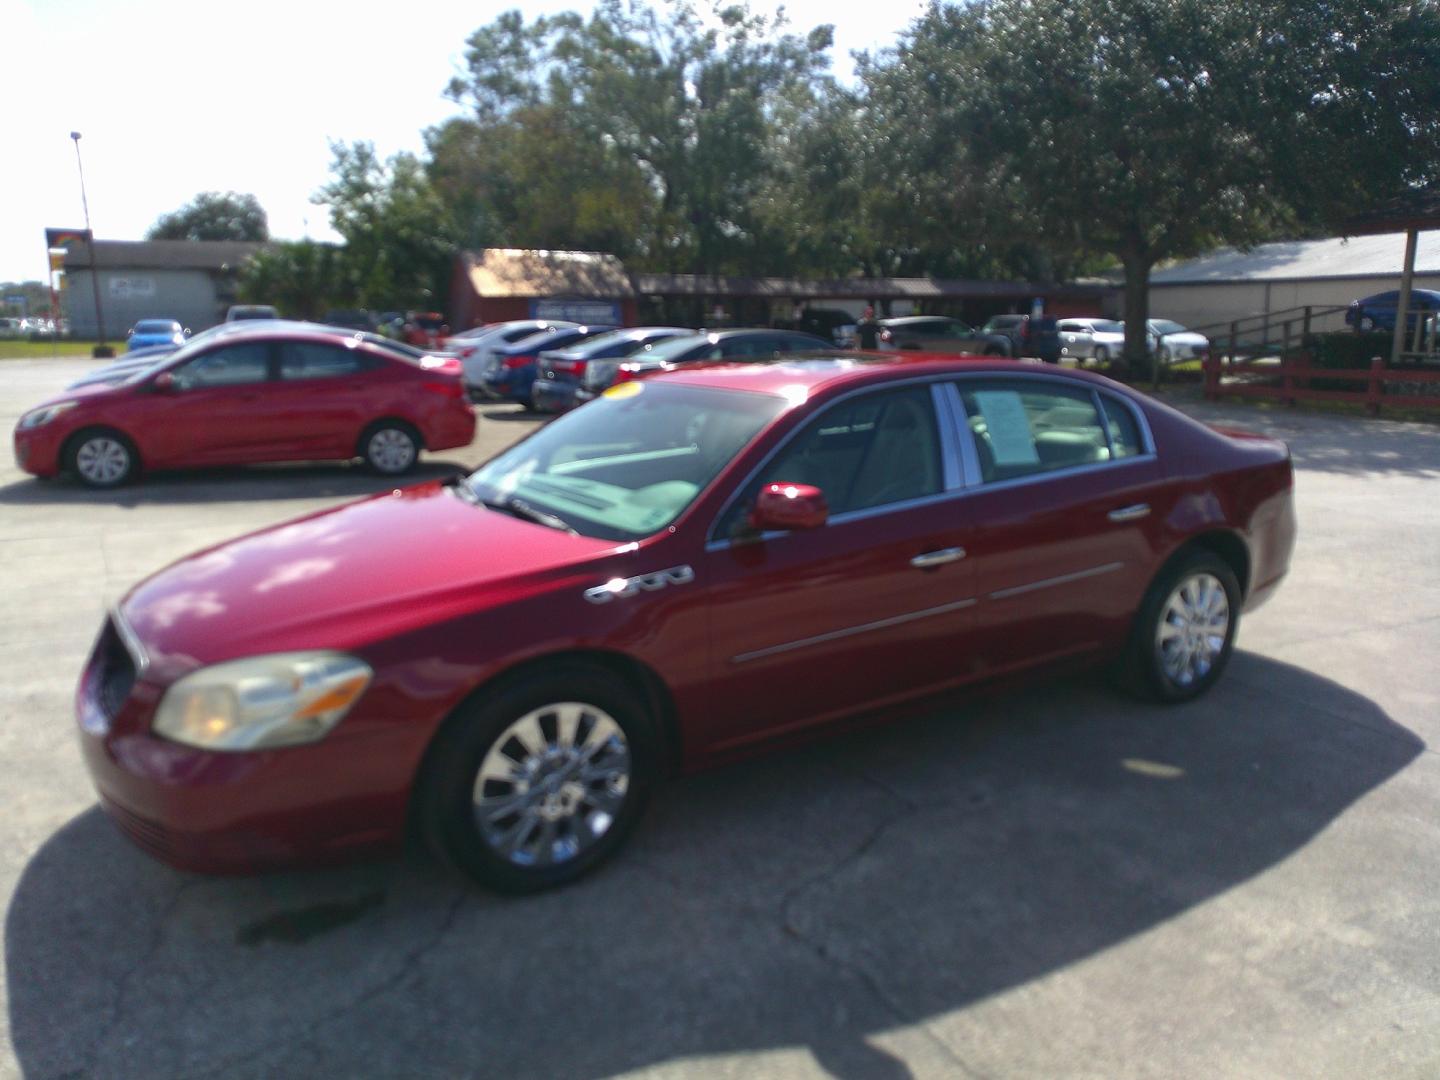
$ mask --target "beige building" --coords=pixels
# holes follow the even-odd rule
[[[1157,270],[1152,274],[1149,301],[1151,317],[1171,319],[1220,337],[1217,325],[1270,314],[1286,319],[1303,317],[1303,307],[1314,308],[1312,330],[1319,331],[1344,329],[1343,311],[1321,314],[1321,310],[1346,306],[1353,300],[1399,288],[1405,249],[1405,233],[1270,243],[1245,251],[1221,249],[1204,256]],[[1419,233],[1413,287],[1440,291],[1440,231]]]

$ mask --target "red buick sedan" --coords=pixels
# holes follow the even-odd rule
[[[284,461],[361,459],[381,474],[400,475],[415,465],[421,449],[437,450],[469,445],[476,422],[466,396],[458,361],[432,357],[379,337],[302,324],[238,330],[186,346],[144,369],[119,371],[113,380],[77,386],[22,415],[14,432],[14,453],[19,467],[41,478],[68,471],[92,487],[113,487],[131,480],[142,467],[158,469]]]
[[[179,867],[234,872],[394,845],[412,824],[446,858],[492,888],[520,892],[567,882],[617,849],[661,775],[732,759],[862,713],[881,718],[909,699],[1063,661],[1113,662],[1139,691],[1164,702],[1193,698],[1215,683],[1230,656],[1241,612],[1269,598],[1286,571],[1294,537],[1291,460],[1283,443],[1206,427],[1101,377],[1002,361],[834,359],[690,368],[619,387],[534,433],[466,478],[411,487],[260,532],[187,558],[136,586],[110,614],[79,683],[77,705],[85,756],[107,810],[142,847]]]

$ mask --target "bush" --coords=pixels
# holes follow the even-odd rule
[[[1380,357],[1388,362],[1392,343],[1391,334],[1384,332],[1361,333],[1343,332],[1315,334],[1306,339],[1306,347],[1311,351],[1313,367],[1332,369],[1368,369],[1374,357]]]

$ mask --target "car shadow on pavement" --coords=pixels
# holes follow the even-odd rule
[[[69,477],[40,480],[31,478],[0,486],[0,505],[107,505],[126,506],[314,498],[333,496],[362,496],[451,476],[466,470],[458,461],[424,460],[411,471],[400,477],[380,476],[352,463],[316,463],[213,468],[196,470],[148,472],[132,484],[109,490],[94,490]]]
[[[479,410],[479,414],[484,420],[506,422],[523,422],[538,425],[554,418],[552,414],[543,414],[516,406],[512,408],[492,407]]]
[[[168,870],[139,853],[93,808],[62,827],[27,863],[4,923],[11,1039],[25,1076],[597,1076],[724,1053],[781,1052],[842,1078],[963,1072],[968,1046],[918,1026],[1112,948],[1248,881],[1300,850],[1357,801],[1413,762],[1424,744],[1370,701],[1311,672],[1239,652],[1225,680],[1203,701],[1166,709],[1128,701],[1092,680],[1066,679],[933,708],[917,717],[667,784],[629,846],[610,867],[565,891],[507,900],[467,887],[415,854],[395,861],[246,879],[197,877]]]

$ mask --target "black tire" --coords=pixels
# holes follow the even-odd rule
[[[358,454],[373,473],[386,476],[399,476],[411,471],[418,463],[422,442],[418,433],[406,422],[395,420],[383,420],[370,425],[361,436],[357,449]]]
[[[986,347],[983,355],[989,357],[1007,357],[1007,352],[1001,348],[993,345]]]
[[[120,487],[134,479],[139,470],[139,455],[132,441],[120,432],[106,428],[89,428],[81,431],[70,437],[63,455],[64,468],[87,486],[101,490]]]
[[[431,745],[417,786],[416,823],[432,852],[482,885],[501,893],[524,894],[571,883],[600,865],[619,849],[640,816],[659,771],[659,740],[652,717],[630,687],[613,672],[589,665],[567,664],[500,684],[475,696],[456,711]],[[542,728],[548,711],[553,731],[561,706],[576,703],[589,718],[602,717],[618,727],[628,754],[627,786],[617,799],[612,787],[581,787],[583,794],[565,795],[578,773],[544,795],[543,781],[527,783],[526,790],[534,793],[535,808],[510,815],[520,837],[532,835],[532,828],[521,823],[522,814],[531,814],[534,829],[545,829],[542,804],[567,797],[578,802],[573,813],[557,823],[550,848],[552,858],[564,832],[577,849],[545,865],[533,860],[543,857],[543,844],[508,856],[486,837],[477,819],[476,787],[498,800],[523,796],[518,784],[482,779],[481,771],[494,751],[511,759],[526,747],[506,733],[537,714]],[[623,759],[611,737],[591,760],[612,763]],[[599,836],[590,835],[599,814],[609,819]],[[618,801],[611,814],[591,798]],[[567,776],[566,764],[546,765],[557,776]],[[600,721],[587,730],[582,716],[576,731],[595,731]],[[576,821],[584,816],[589,827],[582,832]],[[511,828],[504,817],[494,828]]]
[[[1123,686],[1142,698],[1170,703],[1192,700],[1209,690],[1221,676],[1231,656],[1240,615],[1241,595],[1237,577],[1229,564],[1215,553],[1195,548],[1172,559],[1151,584],[1133,624],[1130,641],[1118,673]],[[1213,648],[1214,634],[1196,634],[1213,644],[1203,651],[1209,660],[1197,660],[1194,666],[1182,665],[1181,677],[1176,677],[1174,659],[1184,653],[1183,634],[1171,619],[1171,603],[1182,586],[1199,581],[1223,590],[1226,615],[1222,644]],[[1173,635],[1169,651],[1161,642],[1162,624],[1169,624]]]
[[[1096,363],[1101,364],[1108,363],[1110,358],[1108,347],[1101,345],[1097,345],[1094,349],[1093,358]]]

